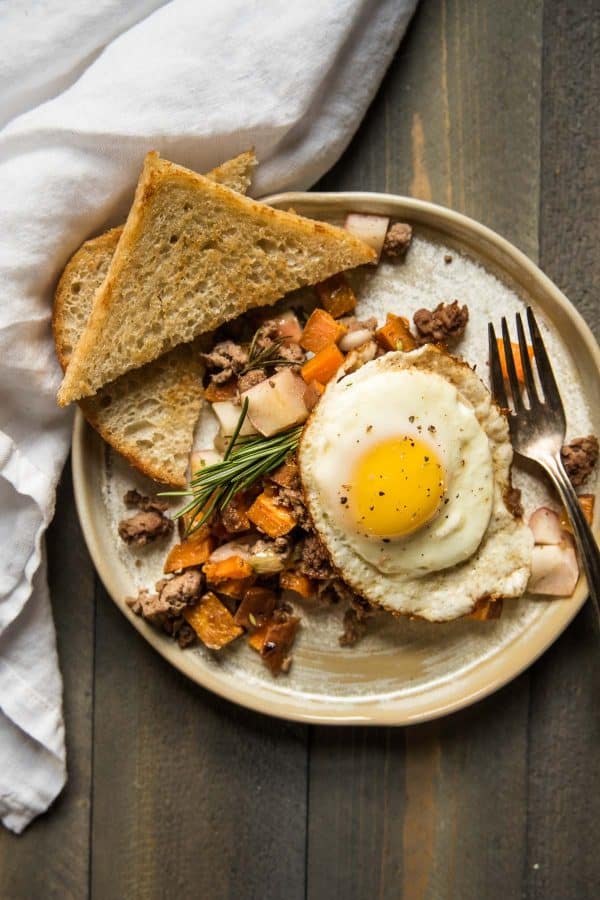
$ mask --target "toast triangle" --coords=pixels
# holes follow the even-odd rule
[[[156,152],[147,155],[132,207],[104,281],[95,296],[92,313],[73,354],[57,397],[62,406],[93,393],[124,373],[151,361],[176,346],[211,330],[251,308],[271,304],[291,290],[323,280],[337,272],[376,260],[373,249],[342,229],[268,207],[182,167],[160,159]]]
[[[198,348],[194,344],[182,345],[160,358],[107,384],[95,396],[82,399],[79,404],[86,419],[109,444],[145,475],[156,481],[179,487],[185,487],[187,465],[203,395],[201,380],[202,368]],[[53,326],[56,350],[63,372],[67,367],[72,353],[89,317],[95,293],[104,280],[124,226],[120,226],[84,243],[68,262],[57,285],[53,311]],[[253,151],[247,151],[213,170],[206,176],[243,193],[247,189],[256,160]]]

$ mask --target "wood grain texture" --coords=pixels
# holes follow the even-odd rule
[[[308,900],[327,898],[401,897],[405,900],[489,900],[519,895],[526,842],[528,676],[464,714],[405,730],[379,730],[368,737],[358,728],[341,737],[328,729],[314,728],[311,741],[307,883]],[[323,190],[365,188],[410,194],[460,209],[496,229],[537,259],[539,212],[542,3],[537,1],[503,3],[436,0],[422,4],[366,120],[343,158],[322,183]]]
[[[87,896],[89,869],[89,827],[92,760],[93,631],[94,613],[94,570],[87,553],[75,511],[70,468],[67,464],[58,494],[55,520],[47,533],[48,577],[57,632],[58,650],[64,682],[64,708],[66,724],[68,768],[69,776],[67,786],[48,814],[39,818],[19,837],[0,828],[0,897],[4,900],[35,900],[49,898],[60,900],[79,900]]]
[[[203,691],[169,666],[125,621],[104,591],[97,608],[94,775],[93,791],[91,897],[106,900],[164,898],[222,900],[249,897],[298,900],[304,896],[304,859],[306,808],[306,728],[244,711]]]
[[[598,248],[600,228],[600,65],[598,49],[600,45],[600,7],[597,0],[582,0],[566,3],[559,0],[546,0],[544,19],[542,150],[542,194],[540,240],[543,268],[567,294],[600,338],[600,266]]]
[[[592,611],[585,607],[563,637],[545,654],[532,670],[528,751],[527,812],[527,851],[523,865],[526,897],[587,900],[600,896],[600,869],[596,825],[600,818],[600,768],[597,761],[600,742],[600,640]],[[540,260],[542,267],[570,297],[599,337],[600,333],[600,261],[597,249],[600,226],[600,67],[597,60],[600,35],[600,9],[596,0],[568,3],[546,0],[544,15],[542,150],[542,183],[540,229]]]

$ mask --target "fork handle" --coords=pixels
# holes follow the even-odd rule
[[[575,539],[582,561],[587,580],[589,594],[595,605],[596,611],[600,617],[600,551],[592,531],[584,515],[576,493],[565,470],[559,455],[546,456],[541,462],[555,486],[562,500],[572,526]]]

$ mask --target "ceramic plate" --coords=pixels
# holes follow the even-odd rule
[[[257,711],[290,719],[335,724],[407,724],[437,717],[470,704],[502,686],[535,660],[560,634],[587,598],[583,579],[571,598],[546,600],[530,597],[505,603],[502,618],[491,623],[461,620],[446,624],[394,620],[384,614],[377,616],[367,637],[352,650],[338,645],[343,609],[320,607],[306,600],[299,611],[304,621],[290,674],[274,680],[242,639],[218,656],[200,646],[181,651],[176,644],[132,614],[123,601],[141,586],[151,586],[159,578],[166,548],[149,547],[133,553],[117,537],[116,524],[124,514],[122,496],[129,487],[156,490],[107,447],[78,413],[74,427],[73,468],[77,507],[88,548],[105,587],[130,623],[171,663],[206,689]],[[531,304],[540,318],[569,416],[569,435],[600,433],[600,353],[588,327],[560,291],[526,257],[501,237],[470,219],[435,205],[396,196],[360,193],[324,194],[294,193],[267,198],[272,205],[334,222],[341,222],[347,210],[382,214],[414,224],[415,240],[404,264],[384,264],[361,276],[359,314],[383,316],[386,309],[411,316],[416,308],[456,298],[468,304],[471,316],[465,337],[457,348],[487,382],[487,323]],[[515,481],[523,490],[527,511],[553,500],[543,481],[515,467]]]

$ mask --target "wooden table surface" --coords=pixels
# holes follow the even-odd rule
[[[0,832],[0,899],[5,900],[164,898],[215,900],[369,900],[375,898],[463,900],[596,898],[600,896],[600,641],[586,608],[544,657],[510,685],[472,708],[430,724],[403,729],[310,727],[272,720],[228,704],[187,681],[147,645],[112,604],[95,575],[78,527],[68,467],[60,487],[56,517],[48,536],[51,589],[65,688],[69,783],[54,807],[19,837]],[[499,231],[541,264],[599,333],[600,255],[599,148],[600,68],[598,61],[600,10],[597,0],[424,0],[360,129],[345,154],[319,187],[397,192],[429,199],[463,211]]]

